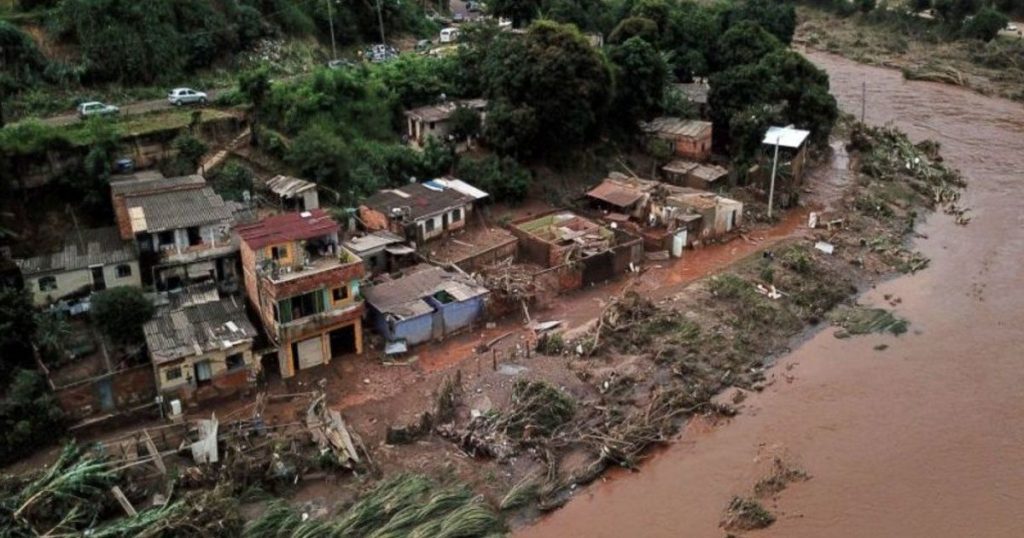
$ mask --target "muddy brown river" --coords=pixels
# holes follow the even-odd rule
[[[911,321],[911,331],[899,337],[872,335],[841,340],[824,330],[780,360],[772,371],[773,385],[743,403],[742,414],[725,425],[690,424],[676,442],[646,462],[639,473],[618,472],[583,490],[566,506],[517,534],[523,537],[722,537],[719,520],[732,495],[749,495],[755,481],[766,475],[776,455],[811,474],[811,480],[790,485],[777,499],[765,503],[779,520],[767,529],[743,534],[770,537],[903,537],[1024,537],[1024,202],[1024,107],[941,84],[905,81],[898,71],[871,67],[826,54],[808,52],[807,57],[830,73],[833,91],[845,111],[860,115],[862,83],[867,82],[866,121],[877,124],[891,122],[915,138],[940,140],[946,160],[963,171],[970,183],[963,200],[974,218],[968,227],[957,226],[946,215],[932,215],[918,229],[928,237],[914,244],[933,261],[928,270],[881,284],[861,297],[861,303],[888,306],[885,295],[900,298],[895,312]]]

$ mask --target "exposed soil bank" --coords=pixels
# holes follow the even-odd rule
[[[868,87],[867,123],[893,123],[916,140],[931,138],[943,143],[942,154],[970,180],[962,202],[973,209],[972,225],[963,228],[939,214],[918,227],[929,238],[914,245],[933,261],[927,270],[882,284],[861,299],[863,304],[886,306],[885,295],[901,298],[895,313],[911,321],[911,332],[902,336],[868,335],[839,340],[824,330],[782,360],[771,372],[778,382],[742,403],[742,414],[727,425],[712,427],[695,421],[681,436],[681,440],[652,459],[638,474],[621,473],[589,488],[562,509],[519,533],[523,536],[724,536],[718,524],[733,495],[746,495],[779,456],[810,473],[810,481],[791,484],[777,499],[764,503],[779,519],[759,536],[1013,536],[1024,535],[1024,514],[1019,508],[1024,492],[1024,405],[1021,401],[1024,372],[1020,350],[1024,345],[1024,268],[1024,234],[1020,198],[1024,193],[1024,110],[1017,104],[934,83],[905,81],[898,71],[869,67],[831,55],[809,52],[808,57],[831,74],[833,91],[846,111],[860,115],[862,81]]]

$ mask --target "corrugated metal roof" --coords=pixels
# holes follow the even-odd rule
[[[664,136],[696,138],[705,135],[706,131],[710,131],[713,125],[709,122],[694,120],[690,120],[674,117],[661,117],[642,124],[642,128],[647,132]]]
[[[606,178],[603,182],[593,189],[587,192],[587,196],[609,203],[618,207],[627,208],[631,206],[643,198],[644,194],[642,190],[623,185]]]
[[[143,325],[146,341],[154,363],[158,364],[184,357],[198,355],[220,349],[226,349],[238,343],[255,338],[256,330],[248,319],[243,308],[232,299],[217,300],[168,309],[161,309],[155,318]]]
[[[405,115],[415,118],[421,121],[431,122],[447,120],[457,108],[462,107],[478,110],[485,108],[487,104],[486,99],[468,99],[470,100],[451,101],[444,103],[419,107],[406,111]]]
[[[135,173],[120,180],[114,179],[110,184],[112,195],[129,195],[159,192],[169,190],[194,188],[198,189],[206,185],[206,181],[202,176],[196,175],[177,176],[168,178],[155,171]]]
[[[409,208],[410,218],[414,220],[447,211],[464,205],[472,201],[470,197],[453,189],[435,190],[418,183],[413,183],[398,189],[382,190],[367,199],[364,205],[390,217],[394,208]]]
[[[705,82],[695,82],[691,83],[679,83],[674,85],[689,101],[700,104],[706,104],[708,99],[709,89],[709,85]]]
[[[64,238],[64,243],[58,252],[22,259],[14,260],[24,275],[76,270],[98,265],[107,265],[137,260],[137,254],[133,242],[121,240],[117,227],[105,227],[103,228],[81,230],[80,234],[75,232],[68,233]]]
[[[361,236],[351,238],[343,243],[346,248],[355,254],[361,256],[365,253],[378,249],[402,242],[402,238],[388,231],[378,231]]]
[[[307,212],[294,212],[284,213],[268,217],[254,224],[236,227],[236,231],[239,236],[251,249],[257,249],[276,244],[288,242],[315,238],[336,233],[339,228],[339,224],[323,210],[318,208]]]
[[[480,200],[489,196],[487,192],[481,190],[461,180],[452,178],[439,178],[426,182],[429,184],[435,184],[442,188],[450,188],[467,196],[476,200]]]
[[[316,184],[309,181],[289,176],[282,175],[278,175],[266,181],[267,187],[273,192],[278,195],[287,198],[293,197],[304,192],[316,189]]]
[[[774,127],[769,127],[763,140],[763,144],[776,145],[776,142],[779,146],[794,149],[799,148],[805,141],[810,134],[808,130],[802,130],[791,127]]]
[[[458,301],[463,301],[486,294],[488,290],[478,285],[472,278],[459,273],[449,272],[435,266],[424,266],[412,269],[416,271],[400,278],[365,288],[361,290],[367,303],[380,312],[394,315],[404,319],[427,313],[433,310],[422,300],[441,291],[447,292]]]
[[[176,190],[127,196],[125,202],[133,225],[144,225],[143,229],[132,229],[136,233],[144,231],[155,232],[199,226],[231,221],[232,212],[221,197],[210,186],[199,189]],[[140,209],[133,212],[133,208]]]

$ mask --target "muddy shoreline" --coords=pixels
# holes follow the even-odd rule
[[[1019,361],[1013,352],[1023,341],[1019,261],[1024,251],[1016,202],[1024,141],[1024,116],[1017,105],[941,84],[904,81],[899,72],[860,65],[831,55],[808,53],[809,57],[831,74],[833,90],[845,110],[859,114],[862,82],[869,83],[868,123],[894,123],[917,140],[936,137],[943,145],[943,155],[970,179],[964,202],[974,209],[972,225],[960,228],[944,215],[932,215],[921,224],[922,237],[912,243],[933,261],[927,271],[880,282],[857,299],[865,304],[892,308],[910,320],[910,333],[899,337],[874,334],[839,340],[831,328],[816,334],[782,358],[769,374],[776,382],[744,403],[740,415],[724,426],[688,427],[679,440],[646,463],[641,474],[619,474],[588,489],[561,510],[518,532],[524,536],[620,536],[628,533],[649,536],[722,536],[720,516],[732,497],[748,493],[779,457],[810,473],[811,479],[794,485],[764,503],[779,519],[759,536],[1014,536],[1024,531],[1024,520],[1015,507],[1024,492],[1024,482],[1016,471],[1023,462]]]

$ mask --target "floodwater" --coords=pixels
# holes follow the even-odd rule
[[[963,200],[974,218],[968,227],[956,226],[947,215],[933,214],[918,230],[927,236],[914,245],[933,260],[928,270],[881,284],[861,297],[861,303],[885,306],[899,298],[894,310],[911,321],[911,331],[901,336],[870,335],[841,340],[824,330],[780,360],[771,373],[776,383],[743,402],[741,416],[720,426],[687,428],[678,441],[644,464],[638,473],[618,473],[580,492],[567,506],[518,533],[523,537],[724,536],[718,522],[732,495],[749,495],[755,482],[766,474],[775,456],[810,473],[811,480],[794,484],[765,505],[779,518],[770,528],[743,534],[770,537],[847,537],[1024,536],[1024,313],[1024,109],[1018,104],[935,83],[904,81],[898,71],[872,67],[818,52],[806,55],[830,73],[833,90],[845,111],[860,115],[863,82],[867,87],[866,121],[875,124],[893,123],[916,139],[940,140],[946,160],[963,171],[970,183]]]

